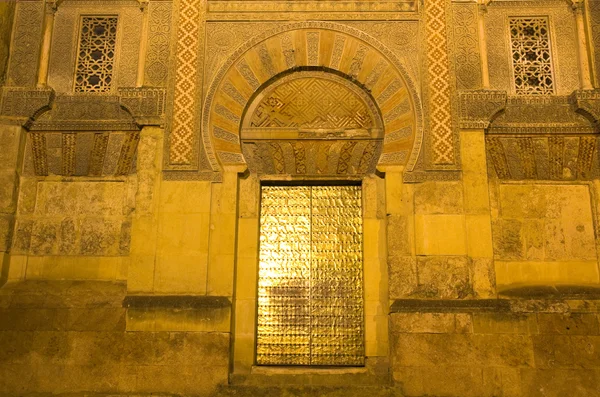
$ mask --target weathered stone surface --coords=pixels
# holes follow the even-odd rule
[[[456,315],[449,313],[397,313],[390,315],[390,328],[392,332],[403,333],[439,333],[443,334],[456,332]]]
[[[387,241],[388,253],[389,256],[401,256],[410,255],[412,250],[410,243],[409,234],[411,231],[409,225],[410,220],[407,216],[389,215],[387,217],[387,229],[388,237]]]
[[[417,291],[415,295],[421,297],[445,299],[454,298],[464,298],[473,295],[473,289],[469,277],[468,261],[466,257],[417,257],[418,287]]]
[[[390,256],[388,260],[389,293],[390,299],[395,299],[404,298],[412,295],[417,288],[417,260],[415,257],[407,256]]]
[[[588,187],[581,185],[503,185],[499,188],[499,217],[494,223],[494,244],[496,258],[504,260],[516,260],[520,259],[553,261],[558,260],[597,260],[595,241],[592,228],[592,210]]]
[[[596,397],[600,396],[600,370],[571,369],[548,369],[544,370],[522,369],[522,395],[530,397],[560,397],[564,396],[577,397]]]
[[[524,334],[529,335],[538,333],[538,326],[535,314],[526,315],[522,314],[495,312],[490,313],[475,313],[473,316],[474,333],[489,334]]]
[[[597,315],[590,313],[568,313],[562,314],[558,313],[554,314],[550,313],[540,313],[536,316],[538,317],[539,331],[543,334],[555,334],[578,335],[599,335],[599,325]]]
[[[463,213],[463,187],[461,182],[426,182],[415,186],[414,198],[415,214],[459,214]]]
[[[435,367],[440,365],[483,366],[501,366],[506,367],[523,366],[530,367],[534,365],[533,347],[530,338],[524,335],[497,334],[493,335],[481,334],[397,334],[393,338],[393,355],[394,365],[400,367],[409,367],[413,366],[426,367]]]
[[[125,292],[124,284],[101,282],[29,282],[9,284],[0,289],[1,302],[8,301],[0,311],[0,394],[13,395],[37,395],[45,393],[72,395],[119,394],[165,393],[206,396],[213,395],[217,385],[227,383],[230,338],[227,332],[125,332],[125,309],[121,305]]]

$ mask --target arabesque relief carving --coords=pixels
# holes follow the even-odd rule
[[[488,128],[493,117],[506,107],[507,95],[505,91],[479,90],[472,90],[468,91],[459,91],[459,108],[460,110],[459,117],[460,128],[484,129]]]
[[[49,175],[72,176],[113,176],[128,175],[135,170],[133,162],[140,136],[139,131],[88,131],[82,132],[68,131],[60,132],[33,132],[28,135],[26,147],[24,175],[45,176]]]
[[[382,122],[377,108],[368,94],[344,79],[324,72],[296,72],[277,81],[260,93],[250,106],[242,126],[241,136],[243,157],[239,161],[246,161],[250,170],[259,174],[276,174],[324,176],[357,175],[374,172],[382,149]],[[215,125],[214,135],[220,139],[229,141],[237,146],[237,136]],[[398,134],[397,140],[410,139],[412,135],[412,128],[407,126],[405,133]],[[228,160],[220,151],[221,162]]]
[[[310,67],[311,62],[316,70],[336,69],[349,80],[355,79],[358,86],[370,92],[382,114],[385,133],[395,133],[400,130],[405,131],[407,126],[411,126],[412,132],[408,139],[396,139],[384,144],[382,161],[404,164],[414,162],[421,146],[421,110],[416,92],[402,65],[390,51],[359,31],[346,26],[325,22],[312,22],[286,25],[256,37],[234,53],[217,74],[207,93],[203,114],[202,130],[204,146],[214,172],[220,169],[219,163],[223,158],[219,153],[240,153],[240,147],[232,145],[230,135],[238,135],[239,122],[245,106],[257,89],[268,80],[294,67]],[[236,157],[228,154],[227,158],[243,161],[241,157]],[[405,133],[396,133],[400,137]]]
[[[593,135],[568,136],[550,135],[487,135],[486,144],[488,159],[497,177],[502,180],[590,180],[599,176],[598,163],[598,138]]]

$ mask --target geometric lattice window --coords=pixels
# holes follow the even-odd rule
[[[115,55],[117,24],[117,17],[113,16],[82,16],[79,48],[76,71],[75,88],[75,92],[106,92],[110,90],[113,73]]]
[[[510,34],[515,88],[517,95],[548,95],[554,93],[554,81],[552,71],[552,66],[549,36],[548,19],[540,17],[519,17],[510,19]]]

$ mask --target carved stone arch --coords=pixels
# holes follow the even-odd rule
[[[247,164],[242,152],[239,134],[243,117],[255,93],[276,76],[301,70],[318,68],[331,71],[361,87],[373,98],[383,121],[383,149],[378,164],[403,165],[409,170],[414,167],[422,145],[423,133],[422,108],[415,86],[399,59],[384,46],[372,37],[358,30],[339,24],[327,22],[303,22],[284,25],[256,37],[238,49],[220,69],[209,87],[203,109],[202,137],[207,156],[214,171],[219,171],[223,165]]]
[[[281,174],[305,176],[321,176],[342,177],[375,173],[378,160],[381,154],[384,135],[384,121],[374,100],[364,89],[353,82],[330,71],[318,69],[308,69],[276,76],[255,92],[242,118],[240,137],[244,158],[251,172],[262,174]],[[221,138],[228,134],[219,127],[214,125],[215,135]]]

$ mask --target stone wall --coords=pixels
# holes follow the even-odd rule
[[[433,306],[430,302],[396,302],[390,317],[390,326],[394,380],[405,396],[422,396],[426,395],[471,397],[504,396],[508,397],[575,396],[587,397],[600,396],[600,348],[598,301],[585,301],[580,299],[543,301],[539,300],[500,300],[467,301],[465,306],[448,301]]]
[[[122,303],[126,293],[125,283],[56,281],[50,282],[30,282],[9,284],[0,289],[0,396],[27,395],[40,393],[76,395],[111,394],[150,394],[211,396],[219,385],[227,382],[229,349],[229,334],[224,332],[190,332],[155,330],[126,332],[127,315]],[[188,309],[198,317],[211,318],[213,308]]]
[[[491,190],[493,207],[494,253],[498,288],[502,290],[510,286],[516,287],[529,284],[569,284],[582,285],[599,283],[599,277],[591,189],[589,184],[572,185],[568,184],[544,184],[538,183],[522,184],[493,184]]]

